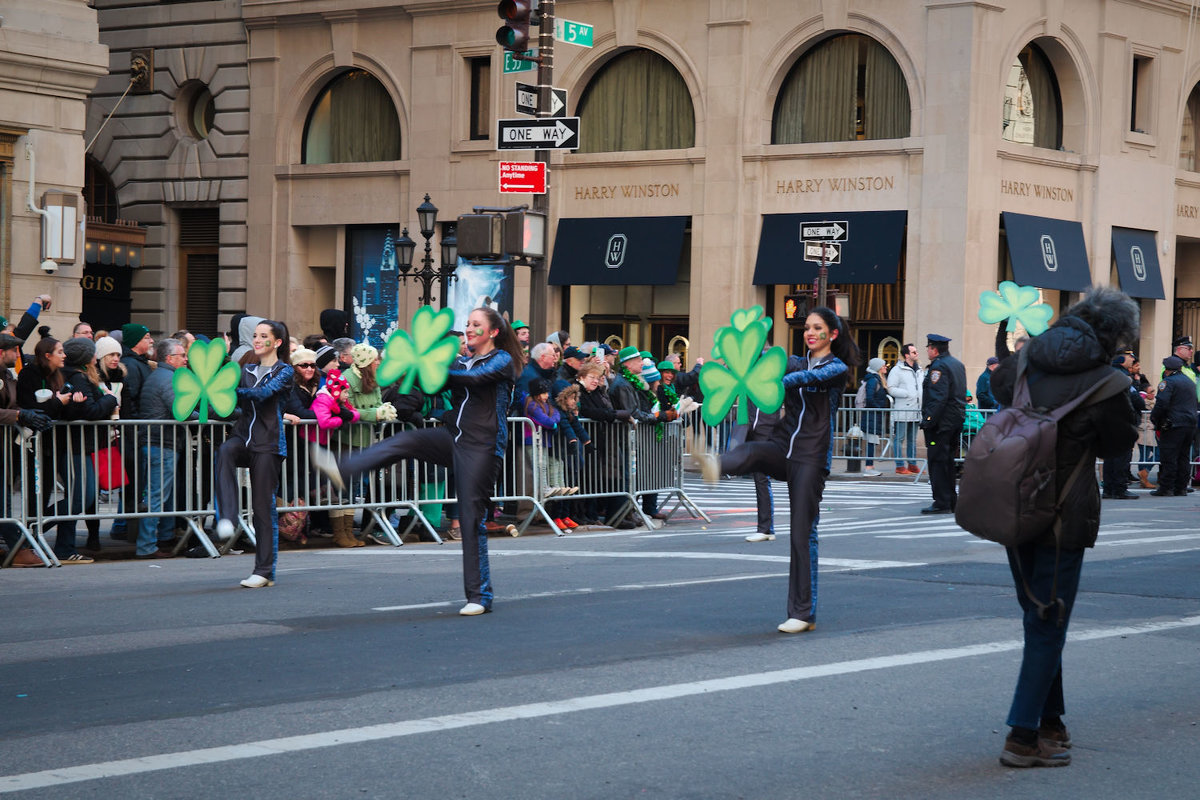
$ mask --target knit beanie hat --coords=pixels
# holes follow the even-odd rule
[[[317,353],[310,349],[302,347],[292,352],[290,360],[293,366],[301,364],[310,363],[315,364],[317,359]]]
[[[315,359],[318,369],[322,370],[330,363],[337,359],[337,351],[329,345],[325,345],[315,352]]]
[[[106,356],[113,353],[121,354],[121,347],[120,343],[110,336],[104,336],[97,340],[95,346],[95,354],[97,361],[101,360]]]
[[[91,339],[83,338],[73,338],[62,343],[65,355],[65,366],[83,370],[96,356],[96,345]]]
[[[885,366],[886,362],[882,358],[876,357],[869,360],[868,364],[867,371],[873,373],[877,373]]]
[[[642,379],[648,383],[650,383],[661,379],[661,375],[656,367],[652,366],[645,366],[642,371],[641,374]]]
[[[378,353],[377,349],[370,345],[365,343],[360,343],[353,346],[351,350],[351,356],[353,365],[360,370],[374,363],[378,357]]]
[[[340,399],[341,395],[350,388],[348,382],[343,376],[340,370],[334,369],[329,372],[325,378],[325,387],[335,399]]]
[[[149,333],[149,329],[144,325],[132,322],[121,326],[122,340],[125,346],[131,348],[135,346]]]

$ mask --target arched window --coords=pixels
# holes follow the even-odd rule
[[[1051,63],[1043,50],[1031,42],[1020,52],[1010,68],[1005,91],[1002,124],[1002,138],[1007,141],[1054,149],[1062,147],[1062,104],[1058,81]]]
[[[908,88],[900,67],[885,47],[870,37],[857,34],[842,34],[823,41],[804,53],[787,75],[779,91],[772,120],[772,144],[781,144],[903,138],[910,134],[911,110]]]
[[[1192,90],[1184,107],[1180,138],[1180,148],[1178,164],[1178,168],[1189,171],[1199,171],[1196,156],[1197,142],[1200,137],[1200,84],[1197,84]]]
[[[388,92],[378,80],[364,70],[350,70],[335,77],[318,96],[311,109],[305,127],[303,147],[303,164],[392,161],[399,160],[401,156],[400,128],[397,112]]]
[[[670,62],[652,51],[641,49],[619,55],[603,67],[584,89],[577,108],[581,130],[579,152],[605,152],[689,148],[695,144],[695,121],[691,95],[682,77]]]

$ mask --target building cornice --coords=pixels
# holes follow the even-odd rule
[[[316,20],[335,15],[356,18],[367,18],[374,19],[384,16],[424,16],[485,10],[495,11],[496,0],[412,0],[408,2],[392,0],[356,0],[354,8],[347,8],[346,0],[242,0],[242,15],[247,25],[280,24],[286,19],[300,17]]]
[[[0,28],[0,88],[84,100],[94,88],[99,78],[109,74],[107,46],[98,43],[59,39],[23,31]]]
[[[1062,168],[1085,172],[1095,172],[1099,169],[1097,163],[1087,161],[1081,155],[1029,147],[1021,150],[997,149],[997,157],[1003,161],[1010,161]]]

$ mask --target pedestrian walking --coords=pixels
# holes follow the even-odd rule
[[[415,459],[453,468],[462,535],[464,586],[467,603],[458,612],[467,617],[491,611],[493,600],[483,511],[494,487],[509,440],[505,413],[511,403],[513,388],[522,364],[522,350],[511,327],[494,309],[483,307],[471,311],[465,328],[469,355],[459,357],[450,370],[446,383],[452,390],[451,406],[443,418],[442,427],[402,431],[377,444],[340,460],[321,447],[312,445],[312,463],[339,489],[357,474],[388,466],[405,459]]]

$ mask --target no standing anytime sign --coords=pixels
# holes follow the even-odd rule
[[[499,162],[499,192],[504,193],[523,193],[546,194],[546,164],[539,162]]]

